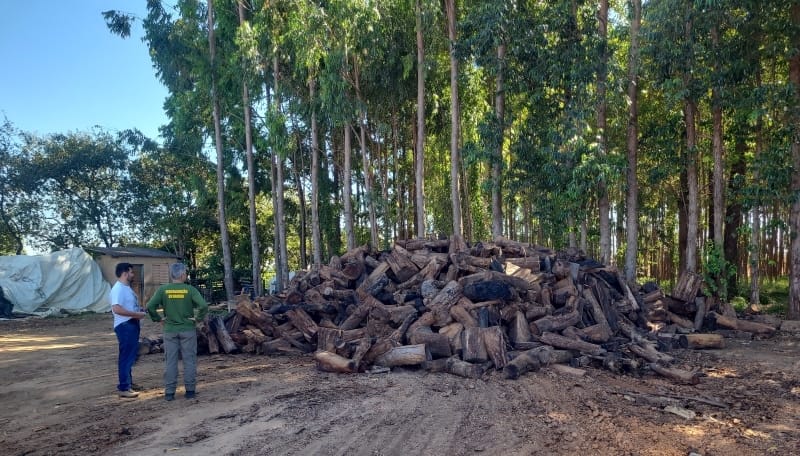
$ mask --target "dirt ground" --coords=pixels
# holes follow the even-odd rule
[[[800,337],[782,333],[768,340],[748,341],[727,339],[727,349],[710,351],[672,351],[683,368],[700,369],[706,375],[698,386],[679,385],[651,374],[638,379],[588,367],[584,375],[564,373],[551,366],[514,380],[505,380],[501,372],[490,372],[478,380],[408,369],[376,374],[331,374],[317,371],[311,357],[269,357],[261,355],[213,355],[199,357],[198,398],[186,401],[180,386],[175,402],[164,402],[162,385],[163,357],[159,354],[142,356],[134,369],[134,381],[146,388],[138,399],[120,399],[116,394],[116,342],[109,314],[63,318],[0,320],[0,453],[10,455],[166,455],[529,455],[570,454],[635,455],[800,455]],[[146,321],[142,335],[157,335],[159,327]]]

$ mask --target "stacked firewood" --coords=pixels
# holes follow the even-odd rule
[[[512,379],[548,364],[569,364],[573,367],[599,366],[617,372],[643,373],[650,370],[681,382],[698,383],[700,374],[670,365],[675,361],[666,351],[665,334],[691,348],[714,347],[720,335],[695,334],[697,319],[684,316],[693,311],[703,323],[710,312],[695,308],[700,284],[694,279],[675,288],[685,291],[683,296],[665,296],[656,285],[632,290],[615,268],[602,265],[573,249],[562,252],[500,238],[468,247],[459,237],[441,240],[398,240],[390,251],[372,252],[366,247],[356,248],[324,265],[297,274],[285,292],[252,300],[247,295],[239,296],[231,313],[208,320],[200,329],[200,350],[212,353],[241,351],[261,354],[312,353],[320,370],[343,373],[406,366],[476,378],[493,368]],[[714,313],[715,324],[724,326],[725,316]]]

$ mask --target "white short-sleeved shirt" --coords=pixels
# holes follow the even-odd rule
[[[141,311],[138,302],[137,298],[131,287],[122,283],[117,281],[110,291],[110,301],[112,306],[117,304],[130,311],[135,312]],[[112,311],[114,318],[114,327],[131,319],[131,317],[118,315]]]

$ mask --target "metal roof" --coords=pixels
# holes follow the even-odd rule
[[[85,247],[84,249],[88,251],[111,256],[116,258],[123,257],[141,257],[164,258],[180,259],[181,257],[166,251],[157,249],[137,247],[117,247],[113,248],[97,247]]]

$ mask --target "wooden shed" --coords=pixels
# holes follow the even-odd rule
[[[182,260],[175,254],[160,250],[148,248],[128,247],[109,248],[99,247],[89,247],[83,249],[91,254],[99,265],[104,279],[112,286],[116,283],[115,269],[117,264],[121,262],[128,262],[134,267],[135,279],[131,285],[134,291],[140,299],[140,304],[144,306],[160,285],[169,282],[169,265]]]

